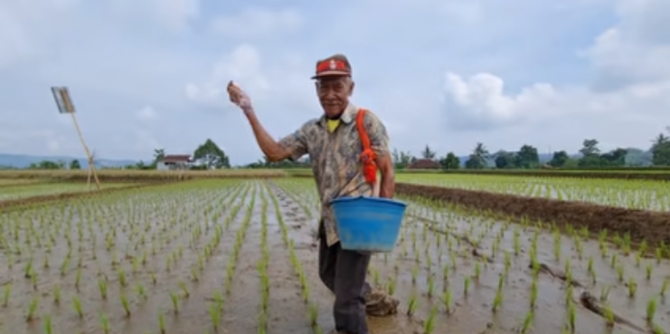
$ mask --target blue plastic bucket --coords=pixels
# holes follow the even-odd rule
[[[394,248],[398,238],[407,204],[396,200],[374,197],[364,197],[343,197],[334,199],[330,202],[333,209],[342,249],[375,252],[391,252]]]

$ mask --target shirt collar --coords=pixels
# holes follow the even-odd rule
[[[355,113],[358,109],[356,106],[351,103],[349,103],[343,112],[340,118],[340,121],[346,124],[348,124],[352,122],[354,118],[355,114]],[[325,115],[322,115],[320,119],[320,124],[325,127],[327,120],[325,116]]]

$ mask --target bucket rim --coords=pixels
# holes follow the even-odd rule
[[[381,197],[371,197],[359,195],[360,196],[348,196],[338,197],[330,200],[330,204],[346,202],[350,202],[354,201],[365,200],[377,202],[393,204],[398,205],[405,207],[407,206],[407,203],[398,200]]]

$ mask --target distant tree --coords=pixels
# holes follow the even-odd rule
[[[653,153],[652,164],[659,166],[666,166],[670,165],[670,141],[662,144],[655,147],[652,153]]]
[[[494,161],[496,168],[503,169],[509,169],[516,168],[515,153],[501,150],[494,154]]]
[[[651,149],[652,155],[652,164],[659,166],[666,166],[670,165],[670,138],[662,133],[655,138]],[[666,127],[666,131],[670,134],[670,126]]]
[[[559,152],[554,152],[552,158],[548,163],[550,166],[554,167],[558,167],[558,168],[567,166],[566,165],[566,164],[570,158],[566,151],[557,151]]]
[[[618,148],[612,151],[601,155],[600,158],[602,160],[602,164],[606,166],[619,167],[623,167],[625,164],[628,151],[622,148]]]
[[[150,168],[155,169],[157,168],[158,163],[164,159],[165,155],[165,149],[161,148],[157,149],[154,149],[154,158],[151,164],[150,163]]]
[[[225,152],[218,147],[211,139],[207,139],[205,142],[196,149],[193,155],[194,160],[198,161],[209,168],[230,168],[230,164],[229,159]]]
[[[535,147],[528,145],[523,145],[518,152],[515,157],[515,164],[516,168],[525,168],[523,169],[538,168],[539,166],[539,155],[537,150]]]
[[[598,141],[595,139],[585,139],[583,142],[583,148],[579,151],[582,155],[586,157],[587,156],[597,155],[601,152],[600,151],[598,147]]]
[[[583,142],[583,147],[579,152],[584,156],[579,160],[578,165],[580,167],[604,167],[608,163],[600,157],[600,151],[598,147],[598,141],[595,139],[585,139]]]
[[[428,145],[426,145],[424,150],[421,153],[422,158],[425,159],[434,159],[436,156],[436,152],[431,149]]]
[[[460,160],[453,152],[449,152],[444,158],[440,160],[440,163],[442,167],[442,169],[448,170],[452,170],[459,169],[460,167]]]
[[[410,152],[408,150],[407,152],[403,151],[399,151],[396,149],[394,149],[392,154],[393,158],[394,167],[397,169],[402,169],[407,168],[408,165],[412,162],[413,158]]]
[[[479,142],[476,146],[472,153],[469,157],[464,166],[468,169],[484,169],[487,165],[487,160],[489,157],[489,153],[483,143]]]
[[[78,160],[75,159],[71,161],[69,165],[69,169],[73,170],[77,170],[82,168],[81,167],[80,164]]]

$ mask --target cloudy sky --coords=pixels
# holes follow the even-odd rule
[[[394,148],[418,153],[427,143],[442,155],[449,151],[465,155],[480,141],[492,151],[500,149],[514,150],[528,142],[543,152],[562,149],[576,152],[585,138],[598,138],[603,150],[630,146],[648,148],[651,140],[670,122],[670,0],[573,0],[551,1],[523,0],[342,0],[335,2],[284,0],[262,0],[243,2],[204,0],[0,0],[0,153],[84,156],[69,116],[58,114],[49,87],[62,84],[69,87],[86,140],[99,157],[111,159],[150,159],[154,148],[164,148],[169,154],[188,153],[209,137],[228,153],[235,165],[255,161],[262,155],[241,112],[227,101],[224,87],[231,78],[248,91],[265,126],[277,138],[321,113],[310,77],[316,60],[334,53],[345,53],[352,63],[357,87],[353,101],[376,112],[386,122]]]

